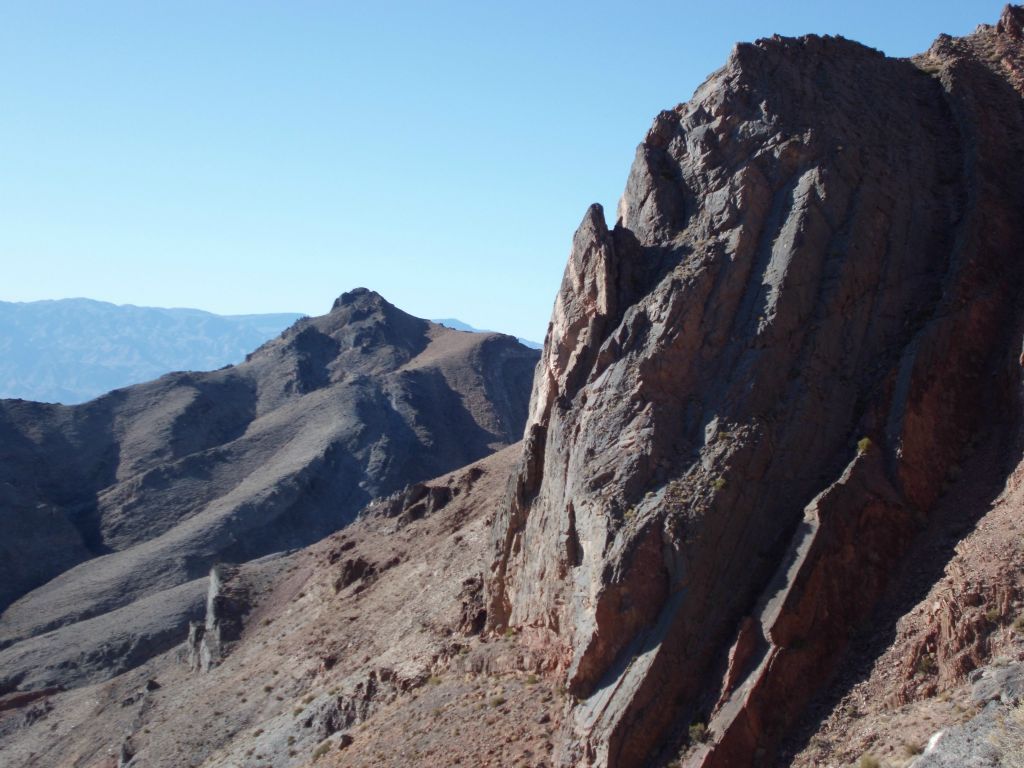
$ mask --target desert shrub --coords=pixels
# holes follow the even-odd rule
[[[871,448],[873,444],[869,437],[863,437],[858,441],[857,446],[858,454],[864,454],[868,452]]]
[[[907,757],[911,757],[922,754],[925,748],[923,743],[916,741],[904,741],[902,745],[904,753]]]
[[[316,747],[312,754],[312,759],[314,762],[327,753],[330,749],[330,744],[327,740]]]
[[[932,654],[924,654],[919,657],[915,667],[915,673],[922,675],[926,675],[933,674],[937,669],[936,660]]]
[[[699,721],[695,721],[689,726],[688,733],[690,742],[695,744],[705,742],[709,737],[709,733],[707,725],[703,722]]]

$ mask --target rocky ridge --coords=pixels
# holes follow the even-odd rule
[[[772,38],[740,46],[688,103],[660,114],[639,149],[612,230],[598,207],[591,208],[577,232],[534,384],[524,455],[493,534],[495,558],[489,580],[489,627],[519,629],[579,700],[567,717],[558,758],[565,765],[631,766],[657,764],[679,754],[685,766],[773,765],[780,741],[835,670],[853,628],[868,620],[895,567],[918,533],[976,431],[999,430],[1013,443],[1021,342],[1020,283],[1024,179],[1012,172],[1024,159],[1019,7],[1008,7],[999,23],[960,40],[942,36],[924,57],[899,61],[839,37]]]
[[[506,336],[453,331],[403,313],[372,291],[361,289],[341,295],[328,315],[300,320],[278,338],[255,350],[244,363],[209,373],[176,373],[72,407],[0,400],[0,434],[5,459],[0,465],[0,505],[7,511],[8,533],[0,547],[0,691],[78,684],[114,674],[182,640],[189,621],[202,619],[209,568],[218,563],[238,563],[305,546],[348,524],[369,500],[481,458],[519,438],[536,354]]]

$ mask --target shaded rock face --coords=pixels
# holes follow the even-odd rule
[[[0,506],[5,532],[0,545],[0,676],[39,686],[51,678],[65,684],[104,676],[108,659],[95,649],[125,629],[125,611],[144,614],[146,637],[164,637],[160,616],[173,624],[174,643],[184,640],[189,621],[200,619],[207,572],[216,563],[236,563],[309,544],[346,525],[372,499],[472,462],[518,439],[523,428],[537,353],[503,335],[460,333],[405,314],[371,291],[360,289],[341,295],[328,315],[302,320],[248,356],[243,364],[208,373],[176,373],[72,407],[0,400]],[[120,610],[120,619],[91,629],[88,643],[68,625],[87,620],[100,623]],[[45,654],[17,645],[54,629]]]
[[[575,237],[534,384],[523,458],[493,530],[494,560],[487,587],[490,628],[516,627],[564,673],[576,703],[560,736],[565,765],[640,766],[679,754],[691,722],[707,723],[711,740],[682,753],[687,766],[771,765],[779,741],[833,670],[852,630],[865,618],[975,430],[1008,425],[1016,416],[1014,369],[1020,347],[1019,294],[1024,233],[1018,214],[1024,202],[1020,8],[1010,7],[998,24],[961,39],[943,37],[915,60],[896,60],[842,38],[769,39],[739,47],[688,103],[659,115],[637,153],[613,230],[597,205],[589,209]]]

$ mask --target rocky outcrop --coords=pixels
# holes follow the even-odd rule
[[[52,678],[96,679],[103,666],[83,659],[105,659],[110,671],[123,669],[121,655],[138,661],[182,641],[190,622],[201,619],[205,578],[213,565],[238,563],[307,545],[350,523],[370,500],[470,463],[518,439],[524,424],[536,354],[508,336],[459,332],[407,315],[370,290],[360,289],[341,295],[328,315],[303,319],[238,365],[207,373],[177,373],[73,407],[0,400],[0,507],[8,524],[0,550],[10,579],[0,578],[0,682],[19,679],[22,686],[47,684]],[[72,628],[91,621],[88,638]]]
[[[208,672],[211,667],[219,663],[229,650],[230,644],[237,641],[241,635],[244,618],[251,608],[249,595],[245,585],[237,582],[237,567],[215,566],[210,572],[207,596],[205,621],[201,622],[191,622],[186,643],[189,668],[195,671]]]
[[[835,670],[852,629],[865,620],[977,429],[1013,428],[1021,319],[1019,296],[1024,235],[1018,214],[1024,204],[1024,149],[1019,8],[1009,7],[998,24],[961,39],[942,37],[920,58],[900,61],[839,37],[772,38],[740,46],[689,102],[659,115],[637,153],[613,229],[592,206],[576,234],[535,380],[523,458],[493,529],[494,561],[488,581],[488,625],[520,631],[576,696],[560,738],[564,765],[641,766],[679,756],[690,766],[771,765],[780,740]]]

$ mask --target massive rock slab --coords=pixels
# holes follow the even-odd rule
[[[309,544],[346,525],[372,499],[472,462],[518,439],[524,425],[530,382],[538,354],[504,335],[458,332],[408,315],[369,290],[360,289],[341,295],[328,315],[302,320],[251,354],[244,363],[208,373],[176,373],[72,407],[13,400],[0,401],[0,509],[5,532],[0,569],[0,688],[75,683],[107,675],[125,665],[110,659],[123,647],[133,660],[184,640],[189,620],[201,618],[205,577],[214,563],[236,563]],[[89,621],[90,632],[70,626]]]
[[[912,60],[895,59],[840,37],[776,38],[740,45],[688,102],[659,115],[640,146],[612,229],[598,205],[590,208],[577,232],[535,379],[523,458],[493,530],[494,562],[488,579],[490,628],[516,628],[542,652],[575,699],[560,739],[564,765],[642,766],[680,756],[688,766],[771,765],[779,741],[835,668],[851,631],[864,620],[972,436],[993,410],[1012,422],[1020,340],[1019,294],[1024,236],[1024,113],[1021,96],[1021,8],[1008,7],[999,23],[960,39],[941,36],[927,53]]]

